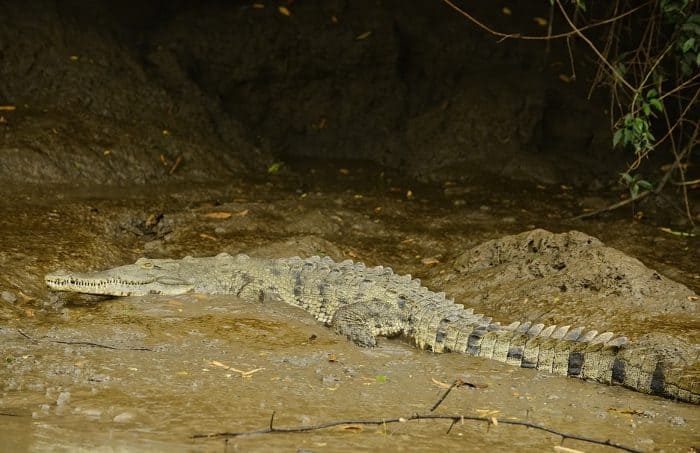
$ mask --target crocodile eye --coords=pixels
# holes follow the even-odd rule
[[[140,263],[141,268],[146,269],[150,269],[154,267],[154,265],[152,262],[148,261],[145,261]]]

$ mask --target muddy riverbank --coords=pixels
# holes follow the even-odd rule
[[[419,276],[429,288],[459,294],[458,288],[442,287],[450,275],[458,276],[460,254],[483,242],[538,227],[558,232],[577,230],[596,236],[695,291],[700,287],[697,239],[676,236],[621,215],[595,222],[566,220],[578,212],[580,198],[558,186],[510,185],[507,193],[480,183],[419,186],[371,167],[316,164],[256,180],[248,179],[222,184],[79,190],[63,187],[27,186],[20,190],[4,187],[1,224],[3,243],[0,266],[2,356],[0,407],[4,443],[18,449],[42,450],[54,446],[91,449],[105,444],[124,449],[221,450],[223,439],[191,439],[197,433],[259,429],[267,425],[274,410],[278,426],[314,424],[336,419],[381,418],[427,412],[449,383],[460,376],[479,387],[455,389],[437,412],[527,419],[565,431],[610,439],[644,450],[682,451],[697,443],[700,420],[697,407],[614,387],[553,376],[472,357],[422,352],[399,340],[382,340],[378,349],[361,349],[313,321],[304,312],[285,306],[252,304],[229,297],[178,296],[99,300],[50,294],[42,284],[43,274],[59,268],[79,270],[100,269],[130,262],[140,256],[161,257],[200,256],[245,252],[262,256],[321,255],[392,266],[397,272]],[[510,426],[464,422],[445,435],[448,422],[422,421],[375,427],[340,428],[305,434],[245,437],[228,440],[228,449],[297,448],[320,450],[444,448],[515,448],[533,452],[559,444],[559,437]],[[651,322],[649,316],[616,314],[626,322],[614,331],[631,336],[653,329],[683,340],[697,352],[698,312],[685,312]],[[505,322],[537,314],[536,302],[519,299],[509,309],[482,301],[478,309]],[[574,309],[548,312],[546,321],[561,324],[575,320],[589,326],[599,321],[595,307],[608,309],[605,299],[589,299],[590,309],[573,316]],[[568,440],[563,445],[590,451],[591,446]]]

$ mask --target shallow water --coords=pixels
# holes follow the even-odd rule
[[[650,224],[634,222],[621,215],[588,222],[564,220],[579,212],[576,196],[564,189],[478,183],[442,187],[414,186],[363,168],[333,169],[301,170],[301,177],[270,177],[268,182],[234,182],[224,185],[122,189],[4,188],[0,221],[0,291],[6,292],[0,302],[0,351],[4,362],[0,370],[0,450],[117,451],[146,450],[191,451],[309,450],[313,451],[400,450],[498,450],[541,451],[557,445],[593,452],[605,448],[522,427],[471,421],[456,424],[447,435],[449,420],[425,420],[375,426],[345,426],[305,433],[193,439],[194,434],[267,428],[273,411],[275,426],[302,426],[335,420],[380,419],[428,413],[447,385],[460,377],[479,388],[456,387],[434,413],[525,419],[563,431],[609,440],[642,450],[686,451],[700,442],[700,412],[697,407],[607,386],[520,369],[492,361],[450,354],[439,355],[421,351],[398,339],[383,340],[375,350],[360,349],[296,309],[271,303],[253,304],[232,297],[192,296],[107,299],[57,297],[47,292],[41,280],[45,272],[59,268],[87,270],[122,264],[142,255],[173,257],[247,251],[269,256],[325,254],[392,266],[397,272],[418,275],[428,284],[450,270],[455,254],[485,240],[537,227],[560,231],[575,228],[593,235],[697,290],[700,286],[698,240],[667,235]],[[698,317],[663,326],[666,331],[697,337]],[[163,220],[151,229],[139,224],[162,212]]]

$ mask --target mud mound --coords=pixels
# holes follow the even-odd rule
[[[600,240],[577,231],[555,234],[541,229],[537,229],[516,235],[486,242],[460,255],[455,262],[455,270],[473,280],[474,289],[481,291],[496,291],[507,282],[516,282],[520,289],[531,296],[550,295],[554,293],[568,293],[583,297],[594,295],[606,297],[614,296],[623,298],[631,303],[655,310],[668,311],[695,311],[695,304],[691,303],[695,294],[685,286],[668,279],[631,257],[618,250],[605,246]]]

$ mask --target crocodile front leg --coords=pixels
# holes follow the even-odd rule
[[[377,345],[376,336],[392,337],[403,333],[407,320],[407,315],[397,307],[397,303],[375,299],[368,303],[364,301],[341,306],[334,315],[331,323],[338,334],[343,335],[358,345],[364,347],[373,347]]]

